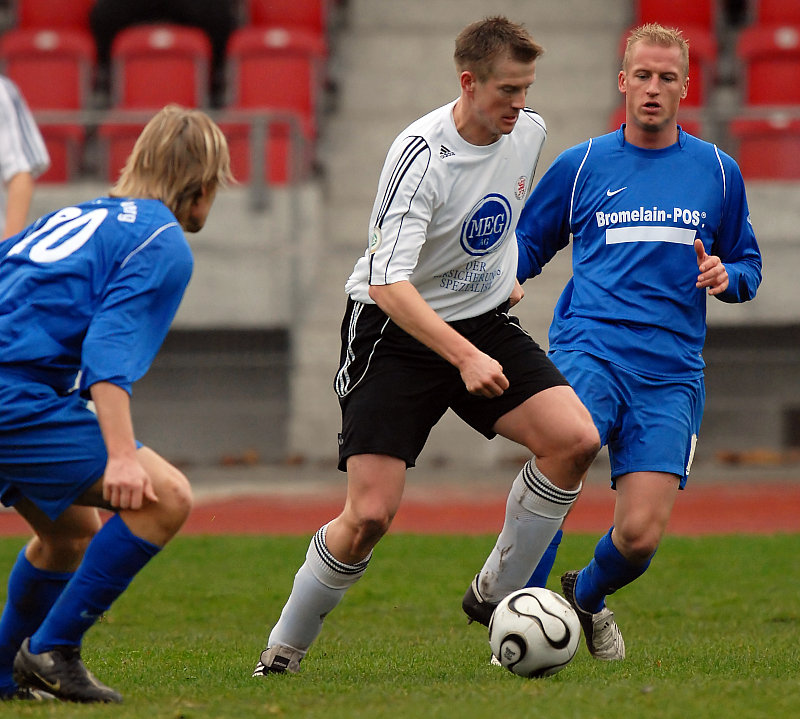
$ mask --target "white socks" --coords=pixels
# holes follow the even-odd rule
[[[490,602],[497,602],[511,592],[524,586],[530,577],[580,491],[580,487],[573,491],[562,490],[551,483],[537,468],[534,458],[527,463],[515,479],[508,497],[504,525],[496,544],[481,570],[478,581],[478,589],[483,599]]]
[[[347,590],[364,574],[371,556],[354,565],[345,564],[335,559],[325,544],[326,524],[312,537],[305,561],[296,574],[292,590],[279,619],[269,636],[267,647],[279,644],[293,648],[304,655],[321,630],[324,617],[338,605]]]

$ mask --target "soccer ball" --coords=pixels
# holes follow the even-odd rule
[[[554,675],[566,666],[573,658],[577,650],[580,637],[580,624],[576,612],[563,597],[547,589],[531,587],[513,592],[500,602],[492,615],[489,625],[489,639],[492,652],[502,665],[515,674],[525,677],[542,677]]]

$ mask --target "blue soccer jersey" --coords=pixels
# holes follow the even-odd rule
[[[719,255],[729,274],[729,287],[718,298],[729,303],[752,300],[761,281],[761,257],[750,222],[743,180],[735,161],[713,145],[680,131],[678,142],[664,149],[647,150],[626,143],[622,129],[566,150],[555,161],[531,193],[516,229],[519,248],[518,278],[521,282],[540,273],[544,265],[573,238],[573,275],[556,304],[549,335],[550,350],[582,350],[645,376],[684,378],[703,376],[702,350],[706,332],[706,289],[697,288],[698,265],[693,243],[699,237],[709,255]]]
[[[0,375],[5,370],[45,382],[63,392],[72,386],[80,370],[82,391],[99,381],[111,382],[130,392],[131,384],[146,373],[165,337],[190,278],[193,264],[191,250],[175,217],[160,200],[101,198],[48,214],[21,233],[0,244]]]

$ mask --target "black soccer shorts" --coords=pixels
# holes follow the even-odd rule
[[[470,426],[491,440],[495,435],[493,428],[498,419],[543,389],[569,384],[531,336],[522,329],[517,318],[508,314],[504,306],[474,318],[449,323],[477,347],[500,363],[510,386],[500,397],[488,398],[470,394],[455,367],[400,328],[376,305],[366,304],[349,299],[341,328],[342,340],[340,364],[334,383],[342,411],[342,429],[339,439],[339,469],[345,471],[348,457],[360,454],[381,454],[401,458],[412,468],[432,429],[449,407]]]

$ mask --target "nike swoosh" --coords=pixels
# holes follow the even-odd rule
[[[37,679],[48,689],[54,692],[59,692],[61,688],[61,684],[60,680],[53,682],[49,681],[36,672],[32,672]]]
[[[613,190],[608,189],[606,193],[608,197],[612,197],[626,189],[627,189],[627,186],[615,190],[611,191]]]

